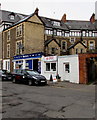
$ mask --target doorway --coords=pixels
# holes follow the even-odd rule
[[[33,70],[38,71],[38,59],[34,59],[33,62]]]
[[[63,78],[64,80],[69,82],[70,80],[70,63],[68,62],[64,63],[63,64]]]
[[[88,58],[87,61],[87,68],[88,66],[87,70],[88,78],[88,82],[93,82],[97,80],[97,58]]]

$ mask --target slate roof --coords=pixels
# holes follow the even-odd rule
[[[72,20],[67,20],[67,22],[65,23],[68,27],[70,30],[95,30],[95,23],[91,23],[90,21],[86,21]]]
[[[22,14],[9,11],[1,10],[0,9],[1,17],[1,22],[4,22],[2,21],[7,22],[15,23],[24,18],[28,16],[29,15],[26,15]],[[10,19],[10,16],[12,13],[15,17],[15,19],[14,20]]]
[[[54,28],[63,30],[67,31],[74,30],[96,30],[95,23],[91,23],[90,21],[86,21],[72,20],[68,20],[65,22],[64,22],[60,20],[50,18],[39,16],[38,15],[39,18],[43,23],[45,27],[48,27],[53,29]],[[33,13],[29,15],[25,15],[17,13],[15,13],[16,18],[15,21],[10,19],[10,18],[7,16],[13,12],[5,11],[6,10],[2,10],[2,20],[5,21],[9,21],[14,23],[16,23],[11,26],[13,26],[18,24],[24,21],[26,21],[26,20],[34,15],[34,13]],[[53,25],[53,21],[60,22],[60,26],[55,26]]]
[[[44,23],[45,25],[45,27],[55,28],[59,29],[68,30],[96,30],[95,25],[95,23],[91,23],[90,21],[86,21],[72,20],[68,20],[64,23],[63,21],[50,18],[42,17],[40,17]],[[56,21],[60,22],[60,26],[53,26],[52,22],[54,21]]]
[[[45,25],[45,27],[47,27],[59,29],[68,30],[68,27],[67,26],[63,21],[55,19],[44,17],[42,17],[40,16],[41,19]],[[52,22],[55,21],[60,22],[60,26],[53,26]]]

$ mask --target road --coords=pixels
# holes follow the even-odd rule
[[[64,88],[53,86],[31,86],[19,84],[14,84],[11,82],[3,82],[2,85],[2,107],[3,107],[2,111],[3,115],[2,113],[3,118],[95,118],[95,88],[93,85],[93,89],[90,91],[86,90],[86,91],[74,89]]]

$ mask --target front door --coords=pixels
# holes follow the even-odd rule
[[[63,63],[63,80],[68,81],[70,81],[70,66],[69,62],[65,62],[67,63]]]
[[[34,59],[33,62],[33,70],[38,71],[38,59]]]

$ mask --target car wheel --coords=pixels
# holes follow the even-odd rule
[[[12,81],[14,83],[16,83],[16,79],[14,77]]]
[[[38,85],[39,84],[38,81],[35,81],[35,85]]]
[[[33,85],[32,84],[32,80],[29,80],[28,83],[29,86]]]

